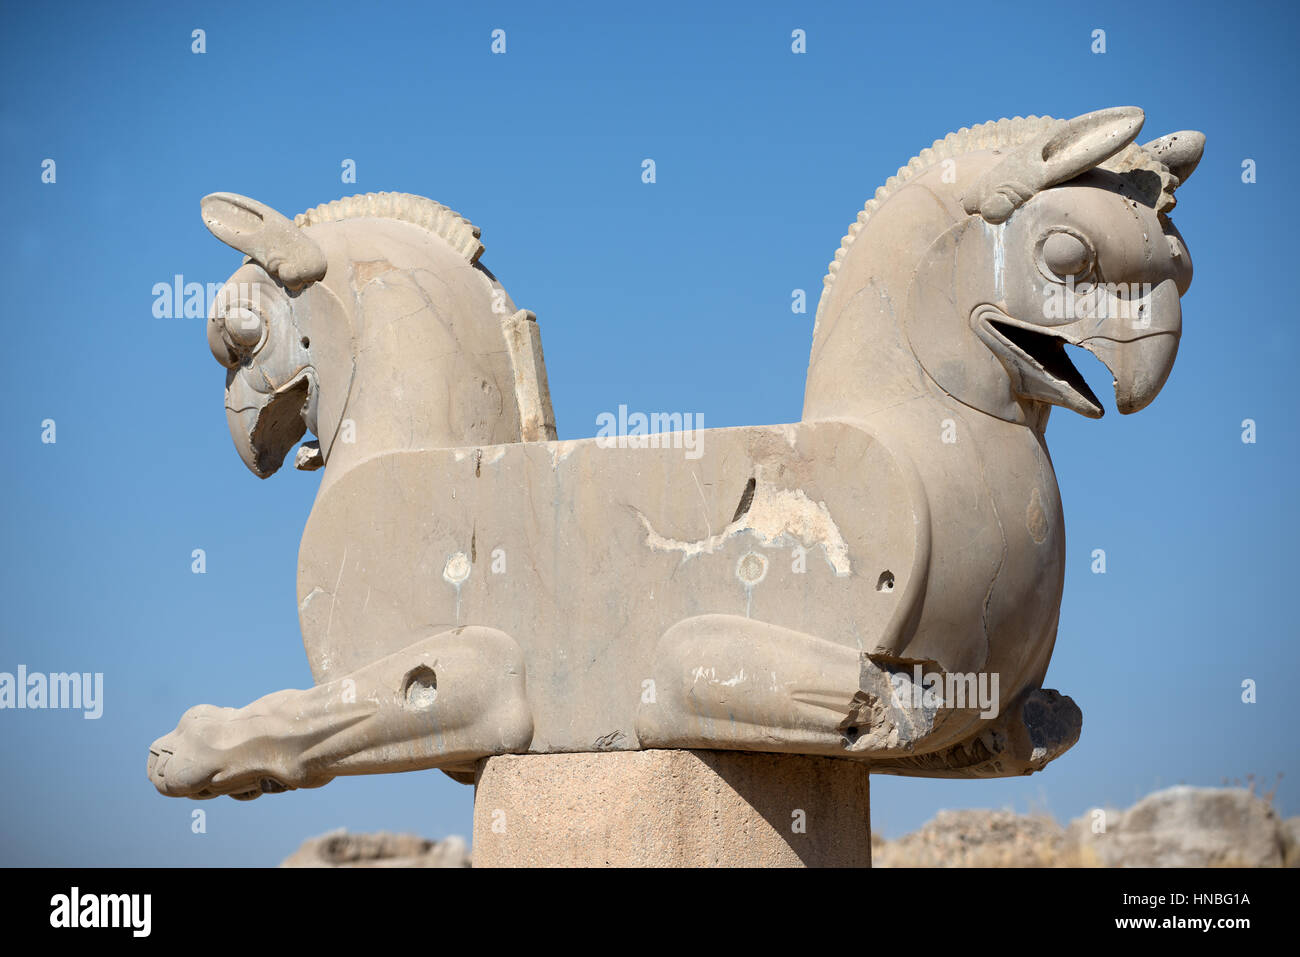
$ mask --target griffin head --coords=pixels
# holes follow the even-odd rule
[[[288,218],[258,201],[230,193],[214,193],[202,199],[201,210],[205,225],[216,237],[249,257],[221,289],[214,302],[207,325],[207,341],[216,360],[226,368],[226,415],[234,444],[244,464],[259,477],[266,478],[278,470],[286,455],[308,430],[320,436],[319,383],[312,344],[314,332],[338,310],[333,295],[318,282],[326,275],[327,259],[320,247]],[[311,469],[321,464],[327,448],[300,457],[299,467]]]
[[[1148,406],[1167,380],[1177,352],[1181,328],[1180,299],[1191,283],[1192,267],[1186,244],[1168,217],[1175,189],[1190,176],[1201,156],[1205,138],[1197,132],[1178,132],[1139,146],[1135,142],[1145,117],[1138,108],[1123,107],[1093,112],[1069,121],[1047,121],[1041,131],[1009,149],[985,151],[968,158],[959,197],[967,216],[935,244],[929,260],[960,287],[946,311],[930,301],[915,311],[908,336],[928,372],[952,395],[984,411],[1011,421],[1034,421],[1033,409],[1056,405],[1096,418],[1104,414],[1101,404],[1065,352],[1066,343],[1092,351],[1112,372],[1118,411],[1129,414]],[[970,328],[954,345],[938,347],[933,341],[944,334],[930,318],[955,309]]]
[[[1173,190],[1190,175],[1202,155],[1204,135],[1193,132],[1174,133],[1140,147],[1130,147],[1142,126],[1143,113],[1131,107],[1086,114],[1018,150],[989,171],[966,198],[988,222],[1006,219],[1004,248],[1016,251],[1018,262],[1004,265],[1003,299],[972,318],[977,332],[1004,365],[1019,395],[1100,418],[1103,408],[1064,352],[1064,342],[1092,351],[1113,373],[1117,408],[1126,415],[1146,407],[1162,388],[1173,366],[1181,332],[1180,298],[1191,283],[1192,265],[1185,243],[1167,215],[1174,205]],[[1020,208],[1001,216],[1025,183],[1038,188]]]

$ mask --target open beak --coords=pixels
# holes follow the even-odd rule
[[[228,377],[226,393],[226,415],[232,438],[242,461],[258,477],[267,478],[279,469],[288,453],[305,433],[304,410],[309,400],[309,379],[304,371],[270,393],[256,391],[238,370],[232,370]]]
[[[1112,301],[1104,318],[1086,317],[1064,325],[1050,327],[1033,325],[1014,318],[991,306],[981,306],[974,317],[975,331],[1005,367],[1015,392],[1022,397],[1064,407],[1093,419],[1105,414],[1100,402],[1065,352],[1065,344],[1080,346],[1096,355],[1112,373],[1117,408],[1121,414],[1131,414],[1150,405],[1167,380],[1176,357],[1181,331],[1181,313],[1176,286],[1169,280],[1155,287],[1144,300]]]
[[[986,343],[1002,363],[1011,379],[1013,391],[1021,397],[1064,407],[1090,418],[1100,418],[1105,414],[1099,400],[1066,354],[1064,347],[1066,340],[1057,334],[1017,323],[1004,315],[996,319],[985,316],[977,328]]]
[[[1083,340],[1078,344],[1096,355],[1112,373],[1114,380],[1114,390],[1118,411],[1122,414],[1130,414],[1142,410],[1152,402],[1167,380],[1175,360],[1179,343],[1179,334],[1171,332],[1152,333],[1139,339],[1121,341],[1098,337]]]

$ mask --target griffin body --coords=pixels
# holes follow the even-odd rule
[[[595,439],[556,442],[537,325],[479,262],[478,231],[451,211],[419,197],[379,194],[338,201],[290,220],[248,198],[217,193],[203,201],[208,228],[249,257],[213,308],[208,345],[227,371],[226,412],[238,453],[257,476],[270,476],[308,430],[317,441],[298,449],[298,466],[326,468],[299,553],[299,617],[316,687],[275,693],[241,709],[197,707],[151,749],[150,777],[167,795],[244,797],[324,783],[336,775],[439,767],[465,780],[479,759],[497,753],[701,747],[823,755],[867,762],[874,772],[960,776],[1017,775],[1039,769],[1077,740],[1081,716],[1071,700],[1041,687],[1056,635],[1066,555],[1061,503],[1044,434],[1052,405],[1095,418],[1103,409],[1064,352],[1065,343],[1091,350],[1113,371],[1120,412],[1144,408],[1169,377],[1181,329],[1180,299],[1192,277],[1187,249],[1166,215],[1204,146],[1200,134],[1182,132],[1138,147],[1141,111],[1120,107],[1066,121],[1029,117],[959,131],[921,153],[869,201],[836,255],[817,314],[802,422],[638,439],[614,449]]]

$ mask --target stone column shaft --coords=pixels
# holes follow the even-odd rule
[[[866,766],[850,761],[794,755],[696,750],[650,750],[496,756],[478,762],[472,851],[474,866],[659,866],[663,867],[772,866],[870,867],[869,785]]]

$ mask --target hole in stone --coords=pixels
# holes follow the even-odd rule
[[[437,694],[437,683],[435,671],[427,666],[419,666],[406,674],[403,683],[403,692],[407,706],[413,709],[423,710],[432,706]]]
[[[843,734],[848,745],[853,745],[859,739],[859,729],[855,726],[851,726],[844,729]]]
[[[761,581],[765,576],[767,568],[767,559],[758,553],[750,552],[741,557],[737,566],[737,576],[744,585],[751,586]]]
[[[303,348],[310,348],[310,342],[309,337],[303,336],[300,341]]]
[[[895,581],[893,573],[889,570],[885,570],[880,575],[875,589],[880,592],[890,592],[894,589]]]
[[[471,570],[471,561],[469,556],[462,552],[457,552],[449,557],[444,567],[443,578],[453,585],[458,585],[469,577]]]
[[[747,513],[752,503],[756,487],[756,478],[751,477],[747,483],[732,520],[732,523],[736,522]]]

